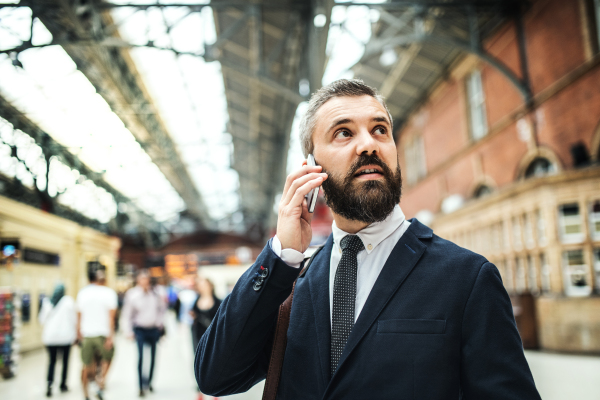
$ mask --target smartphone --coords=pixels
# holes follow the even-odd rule
[[[317,187],[309,192],[306,196],[307,201],[308,211],[313,214],[315,208],[319,191],[320,187]],[[316,163],[313,155],[309,154],[307,158],[307,165],[310,166],[316,166]]]

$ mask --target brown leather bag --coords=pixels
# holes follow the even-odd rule
[[[265,400],[275,400],[277,393],[283,362],[287,339],[287,332],[289,325],[293,298],[296,282],[295,280],[291,293],[288,297],[281,305],[279,309],[270,360],[262,399]],[[322,248],[324,246],[320,246],[305,263],[304,267],[299,276],[303,276],[312,262],[314,258]]]

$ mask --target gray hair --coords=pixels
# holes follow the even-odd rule
[[[323,87],[313,94],[309,102],[307,110],[300,123],[300,140],[303,153],[305,157],[314,152],[314,146],[312,138],[316,125],[317,120],[316,115],[318,110],[328,101],[333,98],[349,96],[354,97],[367,95],[376,99],[386,110],[392,128],[393,130],[393,121],[388,108],[382,96],[373,88],[367,85],[361,79],[340,79],[329,84]]]

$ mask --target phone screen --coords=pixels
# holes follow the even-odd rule
[[[315,208],[318,195],[320,187],[317,187],[309,192],[306,196],[308,208],[309,213],[313,213]],[[316,166],[316,163],[313,155],[309,154],[307,158],[307,165],[312,166]]]

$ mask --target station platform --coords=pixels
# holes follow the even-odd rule
[[[569,355],[527,351],[526,355],[542,399],[547,400],[563,400],[567,399],[588,400],[600,400],[600,357]],[[171,314],[167,326],[167,334],[158,347],[153,393],[147,393],[145,399],[154,400],[213,400],[210,396],[202,396],[197,392],[193,375],[193,356],[190,331],[186,325],[176,323]],[[5,400],[39,400],[45,398],[45,377],[48,359],[45,349],[24,354],[20,362],[16,378],[0,382],[0,399]],[[116,353],[107,380],[105,395],[106,400],[138,399],[137,378],[137,350],[134,342],[118,334],[116,342]],[[70,360],[68,384],[70,391],[66,393],[59,393],[56,381],[53,399],[64,400],[84,400],[80,380],[81,361],[78,347],[73,347]],[[261,400],[263,384],[259,384],[247,393],[225,397],[232,400]],[[55,375],[59,377],[62,366],[59,361]],[[90,387],[90,394],[95,393],[95,388],[93,383]]]

